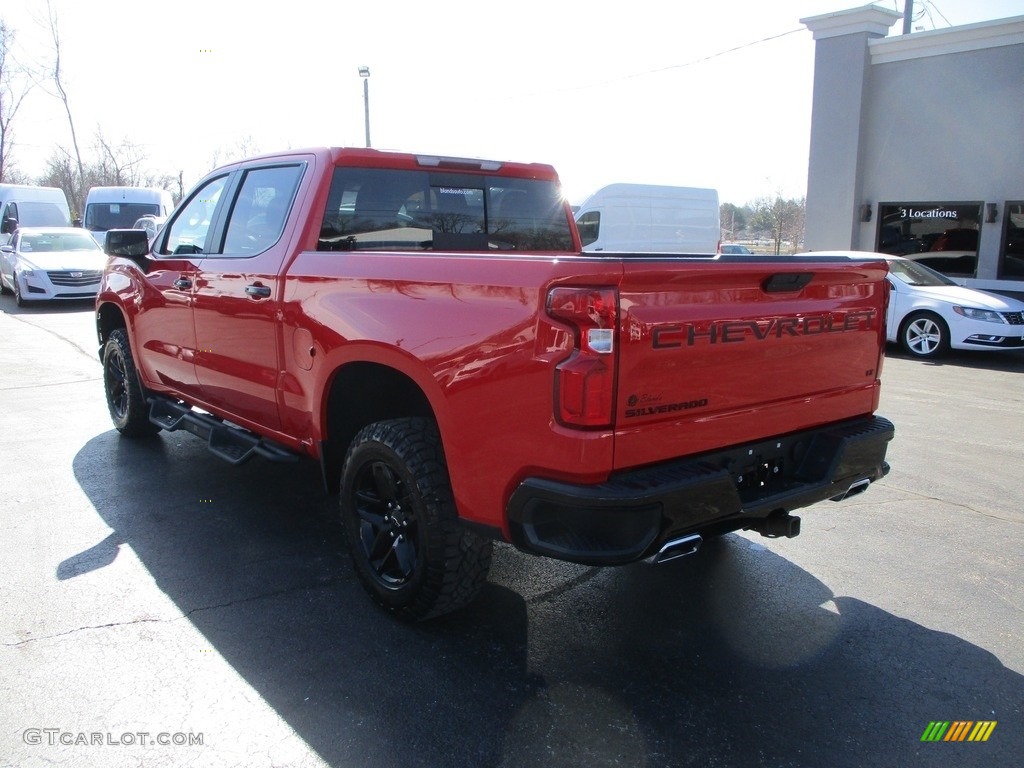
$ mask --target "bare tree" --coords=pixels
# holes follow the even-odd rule
[[[80,187],[79,174],[69,153],[58,146],[49,157],[43,174],[36,179],[37,183],[43,186],[52,186],[61,188],[69,200],[73,218],[81,217],[82,212],[76,196]]]
[[[721,235],[723,240],[733,240],[738,238],[739,234],[747,228],[747,220],[748,210],[731,203],[721,203],[720,208]]]
[[[70,132],[79,174],[79,186],[73,203],[80,209],[84,204],[84,197],[86,188],[85,177],[85,168],[78,142],[67,91],[65,87],[61,65],[61,50],[58,17],[49,0],[47,0],[47,13],[49,26],[54,47],[54,59],[52,71],[52,78],[58,94],[63,104],[68,117]]]
[[[759,198],[753,203],[754,214],[750,224],[751,228],[768,232],[774,242],[774,251],[777,256],[781,253],[783,243],[788,241],[790,245],[789,253],[797,250],[803,239],[805,216],[805,198],[795,199],[785,199],[777,192],[773,197],[768,196]]]
[[[15,32],[0,19],[0,183],[25,180],[14,169],[12,154],[13,138],[13,122],[24,99],[31,90],[34,83],[27,69],[16,61],[13,52]]]
[[[257,155],[262,151],[251,135],[238,139],[233,145],[223,145],[215,150],[211,159],[211,169],[233,162],[245,159]]]
[[[154,172],[148,169],[146,162],[148,158],[141,147],[126,137],[116,144],[105,138],[101,130],[97,129],[96,151],[98,156],[97,164],[92,170],[96,179],[91,185],[132,186],[164,189],[174,194],[179,180],[170,174]]]
[[[97,170],[101,180],[98,184],[116,186],[143,186],[142,175],[142,165],[145,158],[138,146],[126,138],[118,144],[114,144],[103,135],[102,130],[97,128],[95,150],[98,157]]]

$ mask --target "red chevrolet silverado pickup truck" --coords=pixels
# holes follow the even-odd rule
[[[96,316],[106,398],[114,425],[126,438],[184,429],[208,441],[211,452],[235,464],[256,455],[277,462],[309,456],[320,463],[328,490],[340,494],[341,518],[356,571],[374,600],[405,619],[424,619],[464,606],[484,584],[495,539],[534,554],[597,566],[664,560],[695,552],[702,538],[747,528],[772,537],[798,534],[797,508],[859,492],[889,471],[884,457],[894,426],[874,413],[879,401],[887,292],[884,261],[841,256],[764,257],[747,255],[585,254],[554,169],[546,165],[472,160],[353,149],[316,149],[261,156],[214,170],[184,198],[150,246],[143,230],[111,231]]]

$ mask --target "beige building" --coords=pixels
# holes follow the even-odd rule
[[[810,250],[840,249],[871,250],[905,255],[930,265],[971,287],[1024,292],[1024,16],[939,30],[885,37],[903,15],[878,5],[868,6],[802,19],[816,41],[814,85],[807,199],[806,247]]]

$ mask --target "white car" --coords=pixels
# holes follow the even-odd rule
[[[151,243],[166,221],[167,216],[144,215],[136,220],[132,226],[136,229],[144,229],[147,233],[147,237]]]
[[[892,288],[888,312],[888,341],[899,343],[907,353],[920,358],[931,358],[941,355],[950,348],[968,350],[988,349],[993,350],[1024,349],[1024,302],[1006,296],[960,286],[947,277],[920,263],[899,257],[887,257],[890,271],[888,279]]]
[[[815,252],[815,255],[842,256],[855,259],[878,259],[887,261],[889,269],[888,281],[892,289],[887,314],[887,341],[899,344],[909,355],[924,359],[939,357],[950,349],[969,350],[1024,350],[1024,302],[1005,296],[962,286],[931,268],[911,259],[879,253],[848,251]]]
[[[0,286],[4,292],[13,291],[18,307],[35,300],[80,300],[94,298],[98,292],[102,273],[108,259],[89,232],[81,228],[65,227],[18,228],[9,243],[0,247]]]

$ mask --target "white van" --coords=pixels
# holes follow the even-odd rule
[[[659,252],[712,255],[717,253],[720,236],[720,211],[717,191],[713,189],[624,183],[616,183],[601,188],[584,201],[576,211],[575,218],[585,251],[646,252]]]
[[[168,216],[173,208],[173,198],[167,190],[156,188],[113,186],[98,186],[90,189],[87,195],[83,226],[92,233],[94,238],[102,245],[105,238],[105,232],[110,229],[130,229],[142,216],[149,215],[159,218]]]
[[[9,184],[0,184],[0,244],[8,244],[13,233],[19,226],[32,227],[66,227],[71,225],[69,205],[64,191],[59,188]]]

